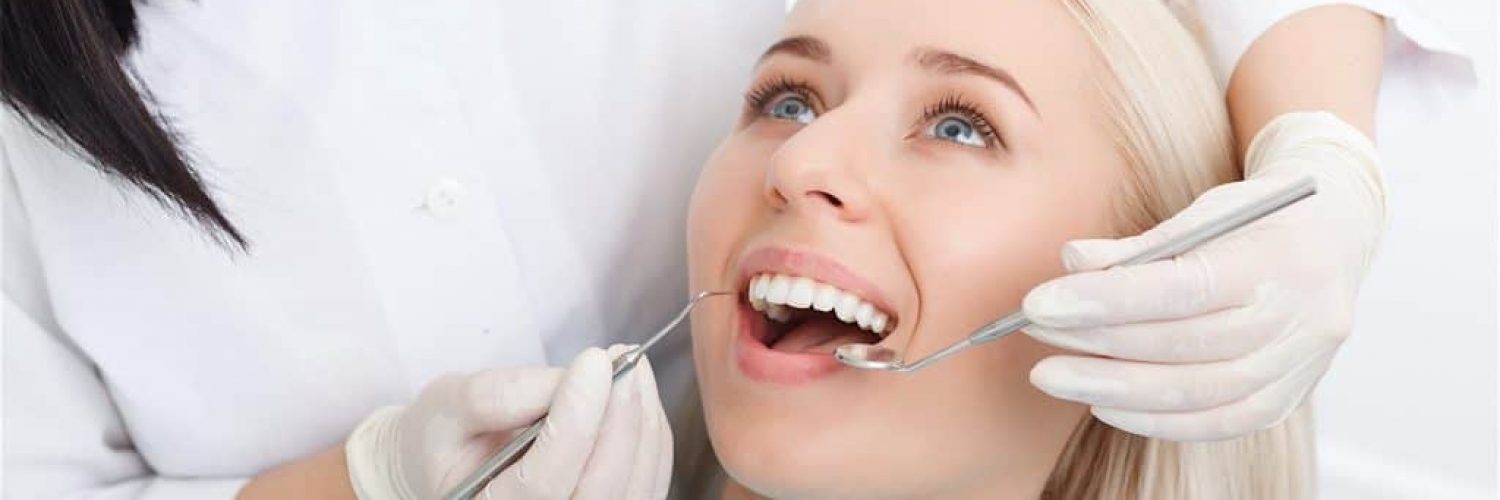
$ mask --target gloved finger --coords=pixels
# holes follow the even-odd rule
[[[605,499],[620,498],[620,492],[629,486],[633,470],[637,465],[635,454],[641,443],[641,428],[644,418],[641,402],[642,398],[638,372],[632,371],[611,387],[608,406],[605,411],[599,434],[572,496],[579,499]],[[607,350],[611,359],[629,350],[632,346],[616,345]]]
[[[1292,374],[1241,400],[1225,405],[1195,412],[1142,412],[1095,406],[1091,411],[1094,416],[1109,425],[1137,435],[1174,441],[1214,441],[1232,438],[1269,428],[1283,421],[1298,407],[1333,360],[1331,355],[1324,355],[1298,369]]]
[[[675,447],[675,442],[669,419],[660,404],[659,393],[656,398],[660,425],[660,431],[658,437],[660,444],[658,458],[657,474],[653,489],[653,498],[666,498],[670,495],[671,481],[673,474]],[[651,390],[656,394],[657,388],[653,382]]]
[[[1079,328],[1052,328],[1034,325],[1023,330],[1027,335],[1049,345],[1088,354],[1128,360],[1159,363],[1198,363],[1236,359],[1263,347],[1286,332],[1286,305],[1274,297],[1266,297],[1248,306],[1226,309],[1184,319]]]
[[[609,358],[602,349],[590,348],[578,355],[566,371],[554,394],[548,415],[534,444],[517,463],[508,468],[489,484],[487,490],[495,498],[564,498],[572,494],[595,443],[611,392],[611,370]]]
[[[661,431],[657,435],[660,442],[659,449],[663,451],[658,454],[658,462],[653,490],[653,498],[663,499],[669,497],[674,464],[675,443],[669,421],[664,412],[660,415]]]
[[[1136,236],[1116,239],[1086,239],[1070,241],[1063,246],[1062,261],[1068,273],[1076,273],[1102,270],[1131,258],[1152,247],[1180,236],[1243,206],[1250,201],[1267,195],[1288,185],[1289,180],[1275,179],[1245,180],[1218,185],[1204,192],[1186,208],[1154,227]]]
[[[1074,328],[1126,323],[1180,319],[1247,304],[1259,293],[1268,276],[1266,255],[1274,254],[1261,248],[1266,241],[1278,241],[1286,238],[1271,238],[1265,233],[1281,230],[1276,219],[1289,214],[1274,214],[1174,258],[1136,265],[1122,266],[1067,275],[1042,284],[1029,292],[1022,303],[1028,318],[1040,325],[1057,328]],[[1254,194],[1244,197],[1211,196],[1212,190],[1182,213],[1140,236],[1118,240],[1087,240],[1071,242],[1065,247],[1064,261],[1070,268],[1089,269],[1101,264],[1116,262],[1197,227],[1231,209],[1239,208],[1260,193],[1262,186],[1277,187],[1275,183],[1262,182],[1241,188]],[[1215,203],[1231,197],[1229,202]],[[1209,208],[1198,208],[1200,203]]]
[[[668,491],[668,483],[670,479],[673,452],[670,427],[661,402],[653,369],[647,359],[643,359],[637,369],[641,374],[643,412],[646,417],[643,423],[642,445],[636,458],[638,467],[631,481],[630,498],[666,498]]]
[[[657,405],[652,400],[653,395],[648,393],[647,383],[654,384],[647,372],[639,370],[645,369],[644,363],[636,368],[635,381],[639,386],[642,396],[638,402],[642,417],[640,424],[640,445],[636,448],[633,460],[634,466],[631,473],[626,491],[628,498],[654,498],[653,489],[655,485],[660,441],[658,437],[660,424],[657,420]]]
[[[468,436],[489,432],[518,429],[530,424],[539,418],[545,413],[564,374],[562,369],[550,367],[531,367],[487,370],[468,376],[462,384],[464,406],[462,415],[463,427]]]
[[[1055,328],[1082,328],[1147,321],[1163,321],[1190,317],[1250,303],[1254,299],[1253,290],[1236,283],[1227,283],[1217,270],[1224,265],[1234,265],[1238,262],[1214,262],[1205,252],[1193,252],[1173,259],[1064,276],[1045,283],[1035,288],[1024,298],[1023,305],[1027,317],[1038,325]]]
[[[1337,347],[1337,343],[1325,341],[1325,337],[1290,333],[1263,349],[1245,357],[1229,361],[1194,364],[1163,364],[1078,356],[1053,356],[1040,361],[1030,372],[1030,381],[1042,391],[1055,397],[1087,404],[1136,411],[1198,411],[1226,404],[1244,398],[1295,371],[1312,360],[1329,354]]]

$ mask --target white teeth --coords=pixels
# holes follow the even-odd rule
[[[791,312],[784,306],[776,304],[771,304],[766,311],[766,315],[771,319],[783,323],[790,319]]]
[[[805,309],[811,306],[817,286],[816,282],[808,278],[798,278],[793,280],[788,294],[786,304],[793,307]]]
[[[767,274],[751,277],[747,298],[750,302],[750,308],[765,312],[766,317],[783,324],[792,317],[792,309],[813,309],[824,312],[833,311],[838,320],[853,324],[878,335],[885,335],[886,327],[891,326],[891,317],[853,294],[829,285],[798,276],[772,275]]]
[[[769,318],[778,322],[787,322],[791,317],[793,309],[812,309],[822,312],[833,312],[838,319],[883,336],[891,322],[889,315],[851,293],[847,293],[831,285],[820,283],[810,278],[773,274],[762,274],[752,278],[748,286],[747,298],[752,308],[757,311],[762,311]]]
[[[770,283],[766,286],[765,297],[766,301],[773,304],[786,304],[788,295],[790,291],[790,278],[778,275],[770,279]]]
[[[750,290],[748,295],[750,304],[755,311],[764,311],[766,307],[765,292],[768,277],[761,275],[752,279]]]
[[[840,298],[835,307],[835,311],[838,319],[847,323],[854,323],[857,310],[861,302],[855,295],[844,293]]]
[[[869,330],[871,320],[872,320],[875,313],[872,305],[866,303],[862,303],[857,310],[856,315],[856,321],[859,327]]]
[[[815,298],[813,302],[813,308],[818,311],[823,312],[827,312],[832,310],[838,300],[841,293],[838,289],[830,285],[821,285],[818,290]]]

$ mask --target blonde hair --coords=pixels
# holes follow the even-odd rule
[[[1122,233],[1133,234],[1151,227],[1179,211],[1210,187],[1240,178],[1233,155],[1233,141],[1224,99],[1206,62],[1204,52],[1187,29],[1160,0],[1063,0],[1095,45],[1103,67],[1095,73],[1104,76],[1094,82],[1109,109],[1106,114],[1116,137],[1116,149],[1128,165],[1127,181],[1117,199],[1118,226]],[[1178,13],[1191,20],[1191,9],[1180,6]]]
[[[1192,9],[1184,3],[1155,0],[1062,0],[1094,43],[1103,67],[1095,84],[1110,109],[1107,113],[1118,151],[1128,165],[1127,181],[1116,198],[1116,226],[1122,234],[1136,234],[1175,214],[1210,187],[1239,179],[1226,107],[1205,58]],[[1313,496],[1313,457],[1311,411],[1305,404],[1280,424],[1244,437],[1216,442],[1177,443],[1131,435],[1087,415],[1076,428],[1046,484],[1043,499],[1218,499],[1305,498]]]

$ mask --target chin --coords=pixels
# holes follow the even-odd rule
[[[849,473],[854,455],[837,452],[845,448],[820,442],[826,440],[788,440],[774,425],[756,429],[715,429],[715,424],[710,422],[710,435],[718,458],[728,476],[738,484],[757,494],[776,499],[868,497],[858,493],[859,488],[850,488],[850,481],[860,481]]]
[[[773,499],[882,498],[904,498],[921,497],[916,491],[941,491],[929,485],[912,484],[913,478],[928,475],[921,464],[911,462],[913,454],[896,452],[904,446],[900,443],[887,448],[876,444],[885,442],[878,437],[891,435],[890,426],[852,417],[842,410],[824,405],[781,405],[740,401],[747,405],[727,405],[708,411],[708,431],[718,460],[731,479],[752,492]],[[843,422],[841,427],[829,427],[829,421]]]

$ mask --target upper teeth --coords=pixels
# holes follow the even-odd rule
[[[884,334],[890,325],[890,316],[853,294],[809,278],[774,274],[762,274],[754,277],[749,284],[748,298],[751,306],[758,311],[762,311],[773,320],[784,322],[791,316],[787,308],[812,309],[824,312],[832,311],[838,319],[877,334]]]

